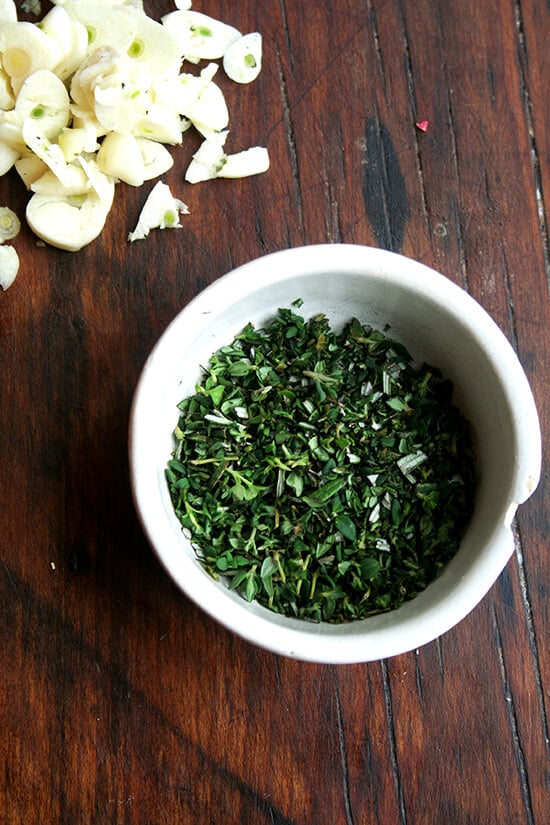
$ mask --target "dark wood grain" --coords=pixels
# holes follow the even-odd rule
[[[309,2],[204,0],[199,9],[264,37],[264,69],[255,84],[240,88],[223,81],[231,114],[230,150],[257,143],[268,145],[272,169],[262,177],[189,186],[182,180],[195,140],[187,135],[165,180],[191,208],[181,231],[152,233],[145,243],[126,244],[147,190],[120,186],[106,229],[99,240],[75,255],[39,245],[26,226],[14,243],[21,257],[21,274],[0,300],[0,626],[2,766],[0,778],[0,819],[8,825],[163,825],[169,823],[268,825],[547,825],[550,808],[549,730],[550,624],[548,533],[550,506],[547,465],[535,496],[519,509],[515,525],[517,551],[486,598],[457,628],[417,651],[378,663],[333,667],[291,661],[257,649],[220,628],[180,594],[157,563],[138,525],[129,493],[126,438],[132,392],[147,354],[166,325],[196,293],[228,270],[258,255],[306,242],[351,242],[391,248],[435,267],[468,290],[489,311],[518,353],[534,389],[548,458],[550,335],[548,203],[550,199],[550,4],[537,0],[349,0]],[[0,180],[0,201],[23,213],[27,195],[13,172]],[[172,7],[161,0],[145,4],[155,18]],[[414,124],[428,119],[426,133]]]

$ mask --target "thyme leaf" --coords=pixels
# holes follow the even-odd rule
[[[248,324],[233,341],[213,354],[193,395],[181,400],[173,454],[167,464],[166,478],[175,511],[203,566],[215,579],[221,576],[248,601],[256,600],[273,611],[313,621],[346,622],[394,609],[424,590],[456,552],[473,508],[475,461],[468,424],[452,402],[452,386],[430,365],[415,366],[403,345],[354,318],[337,334],[323,314],[306,320],[292,309],[282,308],[264,329]]]

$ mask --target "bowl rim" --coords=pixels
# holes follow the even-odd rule
[[[539,419],[529,383],[516,354],[507,338],[483,307],[461,287],[436,270],[402,254],[356,244],[311,244],[273,252],[253,259],[222,275],[179,310],[150,351],[138,380],[131,405],[128,438],[130,481],[133,502],[142,528],[154,552],[177,586],[216,621],[246,640],[278,654],[313,662],[340,664],[383,659],[418,648],[447,632],[475,608],[497,579],[515,549],[511,526],[517,507],[533,493],[540,479],[542,450]],[[235,594],[227,598],[213,598],[214,588],[220,587],[181,546],[181,560],[175,555],[183,537],[174,532],[175,513],[161,521],[162,505],[158,475],[152,478],[142,459],[147,433],[145,424],[158,369],[172,360],[173,346],[181,328],[185,328],[188,338],[201,328],[205,317],[222,310],[230,293],[232,304],[249,293],[257,271],[262,271],[261,286],[286,281],[300,274],[308,277],[341,270],[361,276],[380,278],[387,284],[406,285],[425,298],[445,306],[445,311],[460,319],[480,347],[488,354],[510,403],[517,412],[513,419],[517,460],[508,503],[489,541],[494,552],[482,558],[477,574],[449,591],[449,600],[444,609],[434,604],[419,615],[409,616],[414,599],[391,613],[344,625],[318,624],[279,616],[256,604],[251,605]]]

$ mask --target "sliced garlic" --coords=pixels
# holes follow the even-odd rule
[[[18,274],[20,264],[18,255],[14,247],[8,245],[0,246],[0,287],[5,291],[11,286]]]
[[[58,142],[67,163],[71,163],[80,154],[86,151],[87,132],[84,128],[65,127],[61,129],[58,138]],[[96,143],[94,135],[94,149]]]
[[[98,121],[108,134],[110,131],[121,132],[132,132],[139,121],[145,117],[152,104],[148,91],[149,81],[143,77],[135,77],[135,67],[132,76],[111,77],[108,81],[104,79],[102,83],[95,86],[94,91],[94,103],[93,110]]]
[[[241,37],[241,33],[235,27],[231,26],[200,12],[184,10],[179,10],[165,15],[162,19],[162,24],[173,34],[180,46],[184,58],[191,62],[197,62],[202,59],[212,60],[222,58],[230,43]]]
[[[20,157],[20,153],[17,149],[2,142],[0,142],[0,175],[3,175],[8,172]]]
[[[36,156],[31,154],[16,161],[14,165],[16,170],[28,190],[32,183],[42,176],[48,169],[48,168],[41,159]]]
[[[105,174],[134,186],[141,186],[145,179],[144,160],[139,144],[135,136],[129,133],[123,134],[116,132],[110,132],[105,138],[97,154],[97,161],[99,169]]]
[[[68,47],[65,43],[66,49],[63,56],[59,62],[55,67],[55,72],[59,78],[65,81],[75,72],[85,59],[88,47],[88,33],[84,25],[78,21],[72,19],[69,36]]]
[[[21,226],[19,219],[15,213],[9,207],[0,207],[0,244],[3,244],[5,241],[14,239],[19,233]]]
[[[70,174],[67,170],[67,165],[64,154],[58,144],[50,141],[38,127],[36,121],[31,118],[27,118],[23,123],[22,129],[22,133],[26,146],[50,168],[53,173],[57,176],[61,183],[70,186],[71,179]]]
[[[28,153],[27,147],[22,132],[22,126],[21,121],[14,109],[7,111],[0,111],[0,141],[10,147],[22,154]]]
[[[91,56],[96,50],[106,46],[120,54],[125,54],[130,47],[135,37],[137,26],[137,14],[134,18],[125,13],[124,9],[116,7],[107,7],[103,4],[86,0],[68,0],[63,5],[71,18],[83,24],[87,31],[87,56]]]
[[[10,22],[17,22],[17,9],[14,0],[0,0],[0,25]]]
[[[136,139],[141,152],[144,166],[144,180],[150,180],[159,177],[170,169],[174,163],[174,159],[168,150],[162,143],[144,138],[136,138]]]
[[[58,44],[60,48],[62,56],[65,56],[72,44],[72,21],[65,8],[61,5],[54,5],[45,15],[40,22],[40,29],[55,40]]]
[[[84,147],[82,151],[86,153],[95,153],[99,148],[98,139],[104,136],[106,132],[100,123],[94,117],[77,115],[75,108],[71,107],[73,114],[72,128],[76,131],[83,130],[85,137]]]
[[[28,118],[35,120],[42,134],[50,140],[56,139],[63,128],[67,126],[70,118],[69,95],[63,82],[51,70],[41,69],[28,76],[23,83],[19,92],[15,105],[15,111],[22,122]]]
[[[193,156],[193,158],[186,171],[185,180],[190,183],[197,183],[216,178],[225,161],[226,156],[223,149],[228,132],[225,130],[205,138]]]
[[[91,187],[101,201],[113,200],[113,191],[114,179],[102,172],[99,168],[94,155],[87,157],[81,153],[76,159],[87,177]]]
[[[128,56],[137,62],[145,64],[149,73],[154,78],[158,77],[177,76],[180,70],[183,57],[181,48],[177,40],[169,30],[160,23],[143,14],[133,13],[135,27],[134,38],[127,50]],[[129,14],[131,9],[125,9]]]
[[[30,199],[26,209],[26,219],[32,231],[40,238],[53,246],[72,252],[77,251],[97,238],[103,229],[113,201],[114,187],[113,182],[110,198],[100,199],[94,191],[87,195],[70,197],[52,197],[35,194]]]
[[[256,79],[262,69],[262,37],[260,33],[254,32],[243,36],[229,45],[223,57],[223,64],[224,70],[228,77],[237,83],[246,84]]]
[[[198,97],[191,106],[186,109],[183,113],[201,133],[216,131],[220,131],[226,128],[229,122],[229,113],[225,98],[220,88],[214,82],[210,82],[203,89]]]
[[[13,22],[0,26],[0,52],[2,56],[2,64],[5,71],[11,79],[13,91],[17,94],[25,78],[38,69],[44,69],[53,70],[61,58],[62,54],[58,43],[37,26],[29,22]]]
[[[241,178],[266,172],[269,167],[269,156],[266,148],[257,146],[234,154],[226,154],[223,149],[228,132],[227,131],[210,135],[204,140],[195,154],[187,170],[185,178],[188,183],[196,183],[217,178]]]
[[[132,242],[146,238],[152,229],[180,228],[179,214],[188,214],[188,206],[180,200],[174,198],[168,186],[160,180],[152,189],[140,213],[138,222],[133,232],[128,235],[128,241]]]
[[[148,109],[146,115],[137,122],[133,130],[134,136],[147,138],[171,145],[181,144],[182,140],[182,132],[185,128],[185,125],[178,113],[171,107],[160,104],[152,104]]]
[[[11,110],[15,104],[15,97],[11,85],[10,79],[4,70],[0,67],[0,109],[5,110]]]
[[[63,184],[49,168],[39,177],[31,183],[29,187],[32,192],[51,197],[55,196],[59,197],[81,195],[87,194],[91,188],[90,183],[84,171],[80,165],[68,164],[66,170]]]
[[[182,73],[176,78],[170,78],[154,83],[152,88],[155,101],[174,108],[179,114],[184,115],[192,106],[212,80],[219,68],[216,63],[210,63],[202,69],[199,76],[188,73]]]
[[[270,165],[268,151],[265,147],[256,146],[234,154],[225,155],[225,162],[217,174],[217,177],[224,178],[242,178],[263,173],[267,171]]]

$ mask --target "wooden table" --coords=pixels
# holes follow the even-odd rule
[[[271,171],[250,179],[187,185],[182,178],[197,141],[189,132],[174,153],[175,165],[163,178],[191,209],[180,231],[153,232],[145,242],[126,243],[151,183],[137,190],[120,183],[106,229],[97,242],[74,254],[39,245],[25,225],[15,243],[22,262],[16,283],[0,297],[0,618],[2,774],[0,780],[0,819],[8,825],[190,825],[547,825],[550,813],[549,713],[550,645],[548,531],[550,503],[547,469],[535,496],[518,511],[517,551],[486,598],[458,627],[419,650],[377,663],[348,666],[322,666],[290,660],[259,650],[222,629],[179,592],[157,562],[138,525],[129,490],[126,441],[130,402],[144,359],[167,324],[198,291],[238,264],[268,252],[306,243],[351,242],[396,250],[433,266],[464,287],[486,308],[512,343],[530,378],[548,445],[550,334],[548,203],[550,199],[550,4],[541,0],[295,0],[291,2],[197,0],[196,9],[264,36],[264,66],[258,81],[244,88],[221,80],[231,113],[229,151],[260,143],[270,149]],[[28,195],[14,171],[0,180],[1,200],[23,215]],[[145,3],[155,19],[173,7],[161,1]]]

